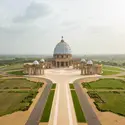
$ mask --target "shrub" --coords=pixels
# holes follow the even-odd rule
[[[5,87],[4,89],[9,89],[9,87]]]
[[[18,89],[18,87],[13,87],[13,89]]]

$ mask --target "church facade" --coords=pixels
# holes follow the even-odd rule
[[[71,48],[70,47],[63,39],[63,36],[61,40],[59,43],[58,43],[54,49],[53,58],[50,59],[52,60],[46,60],[42,59],[39,61],[37,61],[37,60],[32,63],[28,63],[24,64],[24,71],[26,74],[33,75],[43,75],[44,73],[44,69],[54,68],[58,68],[63,67],[61,68],[70,67],[72,66],[74,69],[78,69],[81,70],[81,75],[99,74],[103,73],[102,72],[102,65],[100,63],[96,64],[92,63],[94,62],[90,60],[80,59],[74,59],[72,56]]]

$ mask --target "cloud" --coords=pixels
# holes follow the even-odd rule
[[[94,34],[92,35],[100,34],[98,35],[102,34],[106,34],[113,33],[113,27],[109,26],[89,26],[86,31],[88,34]]]
[[[22,13],[24,14],[18,16],[13,19],[13,22],[19,23],[17,22],[23,22],[32,21],[39,18],[43,18],[47,16],[51,13],[51,10],[49,6],[47,5],[49,4],[41,3],[32,2],[27,8],[25,12],[26,13]]]
[[[64,21],[61,23],[62,29],[63,30],[69,30],[78,29],[80,26],[78,21]]]

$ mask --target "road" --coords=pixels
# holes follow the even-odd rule
[[[47,99],[48,96],[52,86],[52,82],[50,80],[46,79],[45,79],[47,83],[46,87],[45,88],[38,101],[30,115],[28,120],[27,121],[25,125],[39,125],[39,122],[44,109]]]
[[[79,99],[81,105],[82,111],[83,111],[88,124],[89,125],[101,125],[101,124],[97,116],[91,106],[87,98],[86,94],[82,89],[82,87],[81,89],[79,82],[80,84],[80,80],[81,79],[77,80],[74,82],[74,86]]]

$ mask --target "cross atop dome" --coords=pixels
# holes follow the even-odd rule
[[[62,35],[61,39],[62,37],[61,42],[64,42],[63,37]]]

